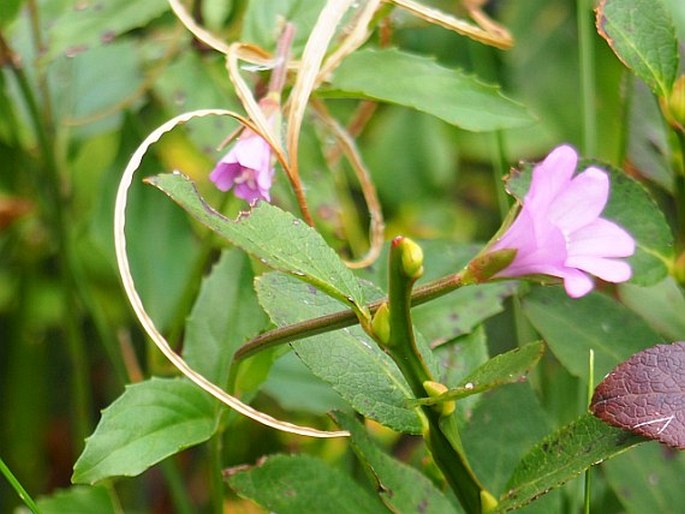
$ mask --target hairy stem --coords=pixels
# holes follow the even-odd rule
[[[240,361],[259,352],[278,345],[359,324],[359,319],[353,310],[349,309],[312,319],[278,328],[264,333],[249,341],[236,351],[235,361]],[[446,276],[414,289],[411,295],[411,306],[417,306],[447,294],[463,286],[461,273]],[[369,311],[373,315],[383,303],[387,302],[387,298],[366,305]]]
[[[422,266],[416,272],[416,264],[422,262],[421,252],[412,254],[418,255],[408,267],[406,258],[411,252],[410,245],[418,248],[416,244],[399,236],[391,244],[389,263],[389,288],[388,303],[390,332],[388,341],[380,345],[394,360],[412,389],[414,395],[419,399],[427,394],[425,383],[435,381],[417,346],[411,316],[412,297],[411,292],[413,284],[422,271]],[[461,448],[458,432],[454,432],[451,439],[447,437],[441,425],[441,421],[448,418],[452,413],[445,416],[431,406],[425,406],[420,408],[429,425],[423,434],[435,462],[467,513],[472,514],[482,514],[481,494],[484,489],[471,469]]]

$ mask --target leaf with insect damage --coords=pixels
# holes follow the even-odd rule
[[[637,353],[614,369],[596,388],[590,407],[595,416],[610,424],[679,449],[685,449],[685,342],[676,342],[671,344],[660,344]]]

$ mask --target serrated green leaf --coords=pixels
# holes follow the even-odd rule
[[[289,411],[305,412],[317,415],[323,415],[334,409],[346,408],[347,404],[341,398],[329,385],[313,374],[309,368],[292,352],[288,352],[274,363],[269,373],[268,378],[261,388],[261,390],[277,400],[281,407]]]
[[[626,132],[627,138],[626,159],[637,174],[660,186],[665,190],[672,194],[674,189],[674,174],[672,168],[667,132],[668,128],[664,121],[658,102],[645,83],[639,80],[633,80],[630,85],[629,100]]]
[[[168,195],[196,219],[232,243],[259,259],[271,268],[298,276],[348,306],[352,303],[362,306],[364,302],[363,294],[356,278],[318,233],[298,218],[264,201],[233,222],[211,208],[198,193],[193,183],[180,173],[157,175],[146,180]]]
[[[604,0],[597,9],[597,30],[604,37],[621,61],[637,75],[648,84],[654,93],[660,96],[668,96],[672,88],[678,68],[679,59],[675,29],[668,10],[664,6],[661,0]]]
[[[352,407],[365,416],[400,432],[421,433],[421,423],[416,411],[407,407],[406,400],[412,397],[411,390],[391,358],[384,353],[358,326],[311,337],[291,344],[298,356],[314,374],[331,385]],[[335,302],[312,287],[281,273],[269,273],[259,277],[256,282],[256,290],[261,304],[276,325],[281,326],[335,312],[338,306]]]
[[[336,70],[331,80],[332,91],[326,93],[332,95],[362,97],[406,106],[435,116],[449,123],[470,131],[489,131],[524,126],[532,123],[533,119],[523,106],[505,97],[496,86],[487,85],[460,70],[445,68],[433,59],[392,49],[381,50],[365,49],[349,55]]]
[[[50,496],[39,498],[36,502],[41,514],[91,514],[95,513],[102,514],[117,514],[120,512],[112,503],[109,491],[103,486],[74,486],[68,489],[59,490]]]
[[[456,387],[474,369],[488,361],[489,357],[485,329],[481,324],[471,333],[460,337],[456,340],[436,348],[435,353],[440,362],[443,372],[440,376],[440,381],[448,387]],[[460,424],[471,418],[473,410],[481,400],[481,395],[474,395],[463,399],[457,403],[457,416]]]
[[[525,379],[527,374],[538,362],[544,351],[544,344],[539,342],[528,344],[505,353],[497,355],[483,364],[463,379],[458,386],[430,399],[428,404],[456,399],[460,399],[498,387],[502,385],[520,382]]]
[[[204,281],[187,322],[183,348],[183,356],[190,366],[209,380],[222,386],[226,384],[233,355],[236,349],[247,340],[255,335],[268,324],[268,319],[259,306],[252,286],[254,275],[248,258],[236,248],[225,252]]]
[[[624,228],[629,231],[636,241],[636,253],[628,259],[633,271],[633,276],[629,282],[639,285],[652,285],[665,277],[668,271],[667,264],[672,258],[673,250],[673,237],[669,226],[663,213],[643,186],[616,168],[600,165],[604,169],[610,171],[611,177],[611,192],[609,200],[602,216],[617,222]]]
[[[410,513],[419,512],[423,514],[442,514],[464,512],[450,502],[444,494],[435,486],[431,480],[414,468],[393,458],[376,445],[359,422],[348,414],[337,412],[332,415],[340,427],[350,432],[351,436],[350,442],[357,457],[362,463],[381,499],[392,512]]]
[[[136,287],[150,316],[162,331],[170,324],[177,313],[179,299],[193,273],[193,265],[198,255],[199,247],[197,239],[194,235],[188,217],[179,209],[165,198],[140,183],[132,185],[130,196],[130,205],[127,209],[127,220],[136,230],[127,230],[130,264]],[[144,163],[141,170],[143,174],[160,165],[152,159]],[[113,205],[101,221],[109,223],[107,234],[111,233]],[[173,248],[173,253],[163,250]],[[119,180],[118,176],[112,178]]]
[[[474,470],[489,490],[498,495],[502,493],[513,469],[522,457],[535,443],[548,434],[552,427],[544,411],[529,384],[522,384],[500,389],[485,394],[474,410],[472,416],[461,432],[463,444],[472,464]]]
[[[523,311],[535,328],[540,333],[550,349],[569,372],[587,382],[587,366],[589,351],[593,349],[595,357],[595,378],[600,378],[634,354],[661,341],[661,337],[632,312],[611,298],[594,292],[580,299],[570,299],[561,288],[536,287],[523,300]]]
[[[673,278],[670,276],[660,282],[650,287],[640,287],[628,283],[619,285],[618,291],[620,300],[628,307],[649,323],[652,328],[669,340],[685,340],[685,295]]]
[[[44,57],[50,60],[60,55],[67,54],[72,55],[109,42],[118,36],[130,30],[147,25],[151,21],[159,16],[169,8],[166,0],[150,0],[133,3],[128,0],[108,0],[107,2],[85,3],[78,8],[64,10],[62,14],[49,25],[47,51]]]
[[[307,455],[275,455],[266,458],[257,465],[249,468],[241,467],[228,471],[227,482],[239,495],[250,499],[279,514],[383,514],[387,512],[380,501],[369,493],[341,471],[326,464],[323,460]]]
[[[520,461],[506,487],[506,491],[501,497],[497,512],[507,512],[521,507],[578,475],[591,466],[610,458],[645,440],[621,430],[609,426],[589,414],[553,433],[538,444]]]
[[[75,464],[72,479],[74,483],[93,483],[113,476],[136,476],[163,459],[188,447],[204,442],[214,434],[218,425],[216,410],[217,402],[198,387],[184,379],[169,379],[154,378],[127,387],[123,394],[102,412],[102,417],[94,432],[86,441],[85,449]]]
[[[685,453],[676,451],[655,443],[648,443],[633,449],[605,463],[602,467],[609,483],[629,514],[672,514],[677,505],[685,505],[685,488],[683,488],[683,477],[685,477]]]
[[[436,346],[473,331],[476,326],[503,310],[503,301],[516,291],[517,284],[513,282],[495,282],[474,287],[467,287],[459,289],[443,297],[412,309],[412,314],[417,327],[430,342],[430,346]]]

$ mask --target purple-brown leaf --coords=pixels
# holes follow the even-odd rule
[[[640,352],[615,368],[596,388],[589,408],[595,416],[610,424],[679,449],[685,449],[685,342],[658,345]]]

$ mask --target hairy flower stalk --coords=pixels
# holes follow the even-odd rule
[[[540,275],[546,275],[562,279],[567,293],[571,298],[578,298],[590,292],[594,286],[590,274],[608,282],[619,283],[630,279],[632,273],[629,264],[620,259],[632,255],[635,250],[635,242],[631,235],[616,224],[600,216],[606,205],[609,194],[609,178],[607,172],[595,167],[589,167],[574,177],[578,157],[574,149],[565,144],[554,149],[544,161],[534,167],[530,188],[524,199],[522,209],[512,224],[501,237],[490,246],[489,252],[511,249],[517,250],[515,256],[507,266],[494,274],[494,278],[510,278]]]

